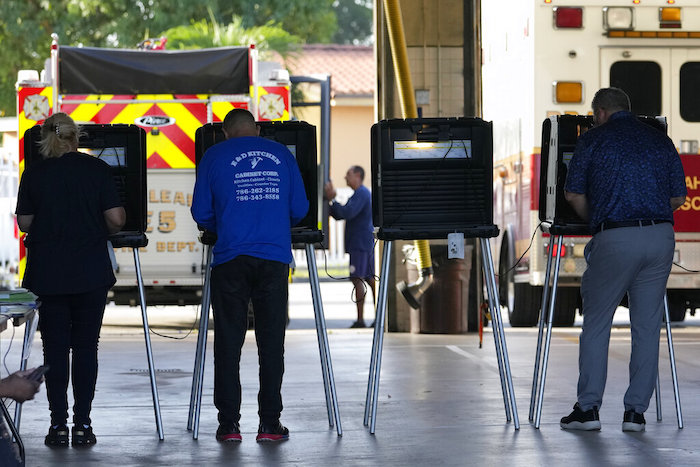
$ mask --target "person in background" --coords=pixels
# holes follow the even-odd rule
[[[124,224],[126,217],[108,164],[92,156],[78,152],[80,129],[66,113],[56,113],[46,119],[41,128],[40,150],[44,158],[27,167],[20,182],[16,213],[19,228],[26,233],[27,266],[22,285],[39,297],[39,328],[43,344],[44,362],[52,368],[46,375],[47,394],[52,422],[44,443],[50,446],[68,446],[68,407],[67,390],[70,376],[74,395],[72,438],[72,446],[88,446],[96,443],[90,416],[98,371],[97,348],[108,291],[115,281],[107,247],[108,236],[119,231]]]
[[[345,177],[346,183],[354,192],[344,206],[334,200],[337,194],[330,180],[324,185],[324,198],[330,202],[330,215],[337,220],[346,220],[344,233],[345,249],[350,258],[349,266],[350,278],[354,286],[357,310],[357,319],[350,328],[362,328],[366,327],[363,314],[366,291],[365,283],[369,286],[372,292],[373,302],[375,295],[374,260],[374,244],[372,218],[371,197],[370,191],[363,184],[365,172],[361,166],[353,166],[348,169]]]
[[[673,143],[664,133],[642,122],[630,112],[630,100],[625,92],[617,88],[605,88],[598,91],[592,101],[595,126],[580,137],[569,165],[565,189],[566,198],[580,216],[589,223],[593,236],[586,246],[584,254],[587,264],[581,283],[584,319],[579,344],[579,372],[577,401],[571,414],[561,419],[560,424],[563,429],[584,430],[599,430],[601,426],[598,412],[602,403],[607,374],[608,349],[613,315],[624,295],[628,295],[631,326],[632,346],[629,368],[629,385],[624,397],[623,431],[639,432],[645,429],[645,414],[658,377],[659,335],[663,313],[663,301],[674,255],[673,211],[684,203],[686,194],[685,180],[681,161]]]
[[[291,245],[291,227],[305,217],[309,206],[300,172],[294,157],[284,145],[261,137],[253,115],[245,109],[234,109],[227,114],[223,122],[223,131],[227,139],[207,150],[198,166],[191,213],[199,226],[218,235],[213,251],[211,289],[215,329],[214,342],[214,403],[218,410],[217,441],[242,441],[239,424],[241,403],[240,356],[247,329],[248,303],[252,301],[260,369],[260,389],[258,394],[259,418],[257,441],[281,441],[289,438],[289,430],[280,423],[280,416],[283,409],[281,391],[284,368],[284,345],[287,313],[289,264],[292,260]]]

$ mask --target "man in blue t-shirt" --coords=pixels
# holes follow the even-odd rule
[[[624,296],[628,295],[632,337],[632,347],[629,369],[629,386],[624,397],[623,431],[643,431],[645,427],[644,413],[647,409],[658,376],[659,333],[662,321],[664,294],[674,255],[673,211],[685,202],[686,189],[682,165],[672,141],[663,133],[642,122],[630,112],[630,98],[619,88],[603,88],[596,93],[592,105],[596,126],[580,137],[568,169],[564,195],[580,216],[589,221],[593,236],[585,249],[587,268],[582,277],[581,290],[584,320],[580,339],[577,401],[571,414],[561,419],[561,428],[581,430],[600,430],[598,410],[601,406],[606,381],[609,338],[614,312]]]
[[[349,271],[355,292],[357,311],[357,319],[350,328],[362,328],[366,327],[363,316],[366,288],[363,281],[369,284],[374,301],[375,291],[374,268],[374,245],[371,204],[371,196],[369,191],[363,184],[365,172],[361,166],[352,166],[347,172],[345,178],[347,185],[355,191],[344,206],[333,200],[336,196],[336,191],[329,180],[324,187],[324,194],[326,199],[330,201],[330,214],[334,219],[346,221],[344,235],[345,249],[350,258]]]
[[[288,295],[289,264],[292,260],[291,247],[291,228],[306,215],[309,206],[299,169],[294,157],[284,145],[259,137],[259,129],[250,111],[234,108],[224,119],[223,130],[227,140],[208,149],[198,166],[191,213],[198,225],[218,235],[213,251],[211,289],[215,329],[214,354],[215,363],[214,400],[220,422],[215,438],[220,441],[241,441],[240,427],[241,387],[239,371],[241,350],[247,329],[248,302],[252,301],[255,318],[255,330],[260,366],[260,390],[258,396],[260,424],[256,441],[278,441],[288,439],[290,431],[279,422],[282,409],[281,388],[284,366],[284,344]]]

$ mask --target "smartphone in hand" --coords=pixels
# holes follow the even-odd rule
[[[41,379],[44,375],[49,369],[49,365],[43,365],[41,366],[36,368],[33,372],[29,374],[26,378],[33,381],[40,381]]]

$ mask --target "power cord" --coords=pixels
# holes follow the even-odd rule
[[[515,263],[515,264],[503,273],[503,275],[506,275],[516,268],[517,266],[529,251],[533,245],[534,239],[539,229],[543,222],[540,222],[536,227],[531,237],[530,243],[527,248]],[[500,274],[495,274],[496,277],[500,277]],[[488,241],[488,238],[483,240]]]
[[[319,250],[323,251],[324,263],[324,271],[327,276],[331,279],[337,281],[351,280],[351,277],[335,277],[330,274],[328,270],[328,263],[326,251],[322,244],[318,243],[317,245]],[[353,288],[351,291],[351,302],[356,303],[358,302],[356,296],[357,298],[356,288],[353,282]],[[367,288],[366,281],[363,279],[361,282],[365,296],[367,293]],[[372,256],[374,256],[378,240],[374,239],[372,251]],[[375,282],[379,280],[379,276],[375,274],[372,277]],[[373,298],[376,302],[376,298],[373,291]],[[355,298],[352,297],[354,293]]]
[[[148,330],[153,334],[167,339],[178,340],[183,340],[190,336],[195,328],[198,321],[197,317],[199,316],[199,319],[202,319],[201,314],[201,304],[196,307],[195,312],[195,318],[191,326],[185,335],[180,337],[172,336],[160,333],[156,331],[151,328]],[[202,248],[202,264],[204,264],[204,257],[206,248]],[[204,291],[204,277],[202,274],[201,290]]]
[[[695,270],[689,269],[679,264],[680,263],[673,262],[673,265],[684,270],[684,271],[692,273],[700,273],[700,270]]]
[[[10,372],[6,360],[12,347],[14,341],[15,333],[15,326],[12,326],[12,333],[10,337],[10,341],[8,347],[3,356],[2,363],[4,368],[8,375],[10,375]],[[14,399],[8,398],[2,398],[2,403],[5,403],[9,399],[11,403],[6,405],[9,410],[14,403]]]

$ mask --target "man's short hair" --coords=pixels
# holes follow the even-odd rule
[[[364,181],[365,173],[364,169],[360,166],[356,165],[350,168],[355,174],[359,174],[361,181]]]
[[[622,89],[614,87],[603,88],[596,92],[592,102],[592,109],[595,111],[599,109],[604,109],[611,112],[622,111],[631,111],[631,106],[629,97]]]
[[[234,133],[241,128],[245,128],[256,129],[256,124],[255,119],[251,112],[246,109],[232,109],[225,117],[223,123],[223,129],[230,134]]]

